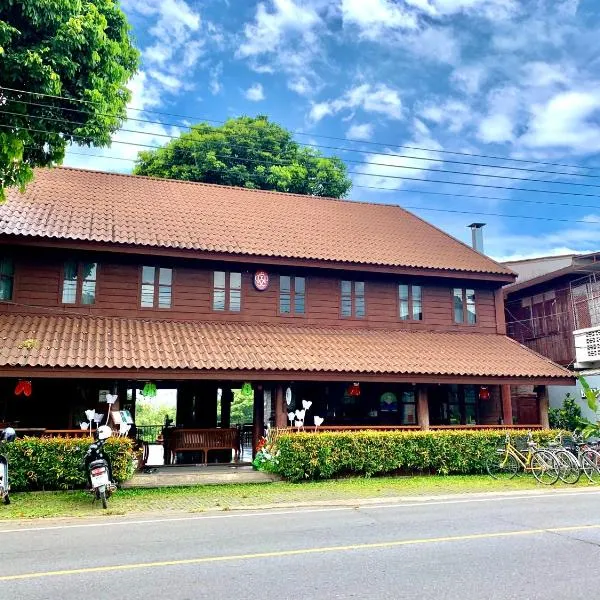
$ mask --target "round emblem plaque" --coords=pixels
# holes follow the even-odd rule
[[[264,291],[268,288],[269,284],[269,276],[267,272],[263,270],[255,272],[254,278],[254,282],[255,288],[259,291]]]

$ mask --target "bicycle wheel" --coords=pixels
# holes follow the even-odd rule
[[[559,478],[565,483],[572,485],[578,483],[581,473],[580,464],[572,453],[567,450],[556,450],[552,452],[560,464]]]
[[[530,469],[537,481],[546,485],[552,485],[559,479],[560,466],[555,456],[547,450],[536,450],[531,457]]]
[[[593,449],[589,449],[584,451],[581,457],[583,471],[591,484],[600,484],[600,453]]]
[[[513,455],[509,454],[504,450],[497,450],[494,456],[491,456],[486,463],[486,469],[489,475],[496,479],[513,479],[519,470],[519,464]]]

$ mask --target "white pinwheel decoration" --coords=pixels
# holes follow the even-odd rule
[[[304,425],[304,421],[300,420],[296,420],[295,422],[295,426],[299,429],[303,427]]]
[[[290,421],[290,425],[291,427],[293,423],[296,415],[295,416],[295,412],[292,411],[287,414],[288,418],[288,420]]]
[[[81,430],[85,430],[89,427],[89,423],[85,422],[81,422],[80,425]]]
[[[102,413],[95,413],[93,419],[94,421],[97,425],[103,420],[104,416]]]
[[[324,418],[315,415],[314,418],[314,424],[317,429],[324,421]]]
[[[302,400],[302,403],[303,409],[307,410],[311,407],[312,403],[312,401]]]
[[[118,399],[118,395],[116,394],[106,394],[106,403],[110,405],[114,404],[117,400]]]
[[[298,420],[304,421],[306,412],[306,409],[302,409],[304,410],[297,410],[295,411],[295,415]]]
[[[88,420],[89,421],[93,421],[96,413],[95,410],[91,409],[85,411],[85,414]]]

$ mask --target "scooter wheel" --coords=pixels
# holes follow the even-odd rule
[[[107,498],[105,489],[103,489],[99,491],[99,497],[102,503],[103,510],[108,508]]]
[[[10,498],[8,494],[4,496],[4,505],[9,505],[10,503]]]

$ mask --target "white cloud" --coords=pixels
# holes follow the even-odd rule
[[[415,30],[419,26],[416,16],[407,11],[397,3],[390,0],[342,0],[341,9],[344,24],[350,24],[359,28],[361,37],[377,40],[385,30],[396,29]]]
[[[473,117],[473,111],[471,107],[463,102],[451,98],[445,101],[441,99],[435,102],[429,102],[422,106],[418,111],[420,116],[426,120],[437,124],[446,126],[451,133],[457,133],[461,132]]]
[[[484,118],[479,125],[477,136],[480,140],[486,143],[500,143],[513,141],[514,137],[513,128],[514,130],[514,124],[508,116],[504,114],[493,114]]]
[[[290,90],[302,96],[309,96],[314,92],[314,88],[310,81],[304,76],[300,75],[288,81],[287,86]]]
[[[374,129],[372,124],[366,123],[364,124],[352,124],[349,128],[346,133],[346,138],[350,139],[359,140],[369,140],[373,137]]]
[[[487,98],[487,114],[481,121],[478,128],[477,135],[478,139],[486,143],[501,143],[514,141],[515,137],[515,132],[523,99],[523,95],[520,89],[511,85],[506,85],[490,91]]]
[[[415,140],[408,142],[408,146],[418,146],[428,148],[432,150],[410,150],[411,157],[391,156],[387,154],[370,154],[365,157],[365,165],[360,166],[361,175],[354,176],[354,183],[358,186],[369,186],[381,187],[392,190],[397,190],[406,185],[418,185],[418,183],[410,180],[406,181],[397,177],[426,179],[426,169],[436,161],[431,160],[437,157],[435,149],[442,149],[441,145],[432,139],[419,137]],[[393,153],[393,150],[385,149],[386,153]]]
[[[223,88],[222,84],[220,80],[223,70],[223,63],[219,63],[210,69],[209,76],[209,88],[212,94],[215,95],[219,94]]]
[[[277,52],[280,45],[288,32],[298,32],[307,42],[314,39],[313,29],[320,21],[318,14],[309,6],[304,7],[296,4],[293,0],[272,0],[273,12],[268,11],[266,4],[262,2],[258,4],[254,22],[245,25],[244,30],[245,39],[238,49],[238,57],[248,57]]]
[[[256,102],[264,100],[265,96],[262,84],[258,83],[255,83],[245,91],[244,95],[248,100]]]
[[[476,94],[480,89],[488,74],[483,65],[470,65],[468,66],[461,66],[456,68],[451,75],[450,80],[458,89],[468,94]]]
[[[329,101],[312,104],[309,116],[313,122],[317,122],[326,116],[333,115],[345,110],[353,110],[361,109],[366,112],[382,114],[393,119],[399,119],[403,118],[402,102],[398,91],[384,84],[379,83],[375,85],[367,84],[361,84],[352,88],[339,98]]]
[[[175,92],[181,89],[183,85],[181,81],[177,77],[155,70],[148,71],[148,75],[160,82],[164,87],[169,89],[170,91]]]
[[[522,145],[532,148],[553,147],[558,147],[577,153],[600,152],[600,127],[597,123],[597,117],[600,112],[600,88],[582,91],[567,91],[556,94],[546,103],[537,105],[532,108],[532,117],[526,132],[519,140]]]

